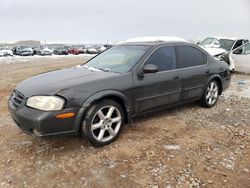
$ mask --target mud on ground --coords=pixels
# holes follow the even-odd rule
[[[231,86],[221,97],[217,105],[211,109],[201,108],[195,103],[145,115],[135,119],[133,124],[126,126],[118,140],[112,144],[101,148],[94,148],[82,137],[72,137],[45,139],[34,138],[24,133],[16,127],[7,110],[7,99],[11,92],[20,81],[33,75],[50,70],[77,65],[85,61],[84,57],[80,56],[75,57],[49,58],[42,58],[15,64],[0,64],[0,170],[0,187],[155,187],[239,187],[249,187],[250,181],[250,100],[249,96],[250,76],[237,74],[233,75]],[[239,84],[240,79],[244,81]]]

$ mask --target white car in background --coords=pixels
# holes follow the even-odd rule
[[[7,47],[0,47],[0,57],[7,56],[13,56],[13,51]]]
[[[213,56],[218,57],[218,56],[224,54],[222,53],[230,52],[235,49],[243,45],[244,44],[249,42],[249,40],[247,39],[240,39],[224,37],[207,37],[202,41],[197,44],[200,46]]]
[[[98,50],[96,48],[92,47],[91,47],[87,49],[87,53],[90,54],[98,54]]]
[[[102,46],[101,45],[98,49],[98,53],[101,53],[107,49],[106,47]]]
[[[38,49],[36,53],[37,53],[37,55],[45,56],[46,55],[52,55],[53,51],[54,50],[52,50],[47,47],[40,47],[42,48]]]
[[[197,44],[200,46],[209,53],[213,56],[221,59],[228,63],[230,65],[231,63],[229,57],[229,53],[235,49],[249,42],[249,40],[247,39],[240,39],[224,37],[207,37],[202,41]],[[229,70],[233,71],[232,69]]]
[[[240,47],[239,47],[231,52],[229,55],[230,65],[229,64],[230,70],[231,70],[239,72],[244,73],[250,74],[250,43],[248,43],[244,45]]]

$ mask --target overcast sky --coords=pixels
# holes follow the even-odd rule
[[[182,37],[190,39],[200,39],[207,36],[220,35],[218,36],[246,37],[250,38],[250,0],[0,0],[0,42],[31,39],[52,42],[85,43],[96,42],[116,41],[139,36],[159,36],[166,35]]]

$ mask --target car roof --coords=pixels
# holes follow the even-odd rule
[[[238,38],[232,37],[218,36],[212,36],[212,38],[220,39],[224,39],[235,40],[248,40],[245,38]]]
[[[151,36],[147,37],[140,37],[128,39],[118,44],[137,44],[152,45],[152,46],[160,43],[164,43],[177,42],[188,42],[187,40],[182,38],[170,36]]]
[[[175,41],[171,42],[164,42],[158,41],[160,42],[132,42],[119,44],[118,46],[155,46],[170,45],[185,44],[193,44],[189,42],[179,42]]]

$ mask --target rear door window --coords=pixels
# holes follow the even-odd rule
[[[179,59],[182,66],[184,68],[196,66],[202,65],[206,64],[205,58],[206,60],[206,56],[203,52],[196,48],[189,46],[179,46],[178,49]]]

